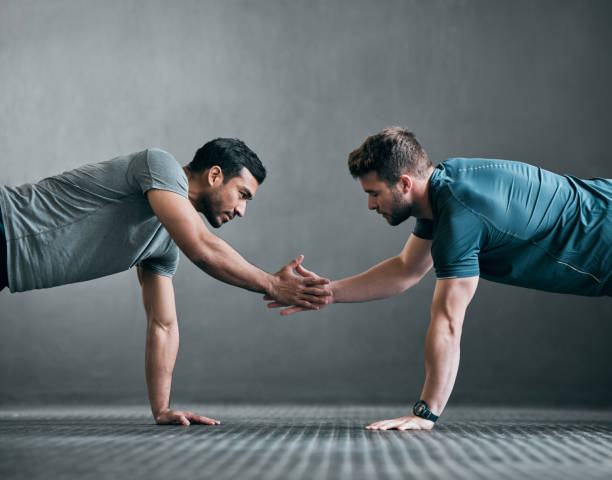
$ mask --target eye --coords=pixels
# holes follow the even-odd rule
[[[248,197],[248,196],[245,192],[241,192],[241,198],[243,199],[247,199]]]

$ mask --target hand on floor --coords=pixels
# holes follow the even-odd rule
[[[431,421],[414,415],[406,416],[388,420],[384,420],[373,423],[365,427],[366,429],[373,430],[387,430],[391,429],[404,430],[431,430],[435,424]]]
[[[217,420],[216,420],[194,414],[186,411],[174,410],[169,409],[160,413],[155,419],[157,424],[176,424],[189,426],[191,423],[198,424],[217,425],[221,423]]]

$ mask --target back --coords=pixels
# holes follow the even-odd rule
[[[9,287],[12,292],[48,287],[92,279],[125,270],[137,264],[163,275],[173,276],[178,260],[178,249],[150,208],[145,194],[151,187],[173,191],[187,197],[188,193],[187,179],[181,167],[171,155],[161,150],[149,149],[100,163],[87,165],[38,182],[17,187],[0,186],[0,203],[7,237]]]
[[[612,247],[612,181],[603,179],[583,180],[570,176],[563,176],[523,163],[500,160],[455,158],[441,163],[436,169],[430,180],[430,198],[434,215],[434,229],[432,253],[439,278],[479,275],[494,281],[544,290],[591,295],[609,294],[612,265],[610,251]]]

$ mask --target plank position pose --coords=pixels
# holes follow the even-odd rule
[[[170,409],[169,402],[172,374],[179,346],[179,334],[172,279],[178,265],[179,249],[200,269],[219,280],[255,292],[265,293],[280,302],[297,305],[309,309],[317,308],[329,293],[328,279],[303,278],[292,271],[303,261],[301,255],[273,275],[266,273],[248,262],[224,241],[208,230],[198,213],[202,212],[214,229],[245,213],[246,205],[265,178],[266,171],[256,154],[239,140],[220,138],[207,143],[197,151],[192,162],[183,168],[169,153],[156,149],[149,149],[100,163],[88,165],[30,184],[14,187],[0,186],[0,291],[7,285],[12,293],[89,280],[126,270],[136,265],[147,319],[145,370],[151,408],[156,423],[203,423],[213,425],[220,422],[188,412]]]
[[[461,331],[466,309],[476,291],[479,276],[491,281],[548,291],[591,296],[612,296],[612,179],[583,180],[570,176],[561,176],[527,164],[502,160],[455,158],[444,161],[434,168],[427,155],[410,131],[392,126],[369,138],[349,156],[348,164],[352,176],[359,179],[368,199],[368,208],[382,215],[393,227],[412,216],[417,218],[415,229],[400,253],[358,275],[333,282],[327,302],[361,302],[385,298],[401,293],[417,283],[434,266],[437,278],[431,308],[431,322],[427,332],[425,348],[426,380],[420,399],[414,406],[412,415],[373,423],[365,428],[376,430],[397,429],[431,429],[446,405],[454,384],[459,364]],[[293,306],[280,311],[287,315],[304,309],[300,306]],[[317,277],[299,266],[298,274]],[[282,307],[282,301],[268,304],[273,308]]]

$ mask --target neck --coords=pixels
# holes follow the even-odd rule
[[[427,179],[416,182],[413,187],[414,205],[414,215],[416,218],[433,219],[433,215],[429,195],[430,181],[434,168],[431,168],[425,178]]]
[[[196,207],[197,203],[196,200],[199,196],[201,192],[201,188],[194,173],[190,171],[188,167],[184,165],[183,170],[187,176],[188,182],[188,196],[191,203]]]

